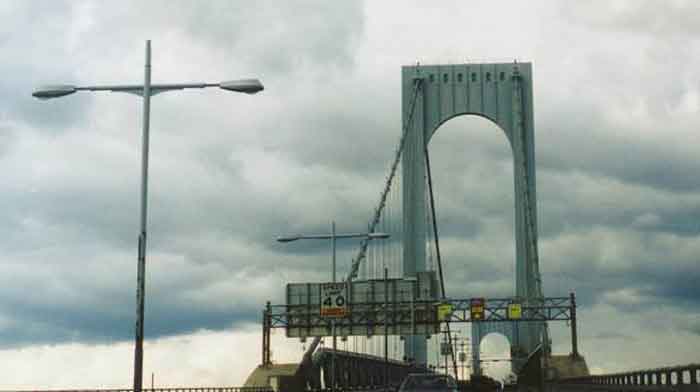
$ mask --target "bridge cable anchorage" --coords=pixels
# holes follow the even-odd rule
[[[426,144],[425,149],[426,168],[428,183],[430,207],[432,215],[433,236],[435,242],[436,254],[441,292],[441,299],[446,300],[446,294],[439,241],[436,213],[432,180],[431,168],[428,149]],[[451,329],[449,321],[445,321],[448,339],[449,350],[452,362],[455,377],[458,377],[458,373],[457,362],[454,354]]]
[[[528,298],[533,294],[539,303],[543,303],[544,299],[542,287],[541,275],[539,269],[539,261],[538,246],[536,234],[536,225],[534,207],[531,201],[529,185],[531,180],[529,174],[529,169],[525,155],[521,154],[522,158],[521,163],[522,177],[525,208],[524,217],[528,243],[527,247],[529,259],[533,262],[526,265],[534,270],[526,272],[535,280],[534,294],[529,292],[529,286],[527,292]],[[512,77],[513,87],[513,106],[516,111],[515,116],[515,131],[519,136],[520,147],[524,152],[527,141],[525,137],[524,122],[524,109],[523,111],[524,100],[522,94],[522,82],[520,74],[516,63]],[[549,342],[548,324],[543,321],[543,331],[542,342],[545,354],[550,351]],[[529,301],[530,298],[525,299]]]

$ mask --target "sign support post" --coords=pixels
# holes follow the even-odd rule
[[[575,294],[573,291],[570,294],[570,304],[571,308],[570,309],[571,319],[570,324],[571,328],[572,350],[572,355],[575,359],[579,357],[577,337],[576,305]]]
[[[336,350],[337,346],[335,324],[335,319],[331,319],[332,339],[332,363],[331,388],[331,392],[335,391],[336,372],[335,363]],[[336,240],[335,221],[332,221],[331,228],[332,259],[332,282],[335,283],[336,281]]]
[[[389,389],[389,377],[388,354],[388,298],[389,294],[388,289],[388,268],[385,267],[384,270],[384,331],[384,360],[385,364],[384,373],[384,383],[387,390]]]

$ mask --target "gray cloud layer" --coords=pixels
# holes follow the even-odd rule
[[[143,39],[154,39],[154,81],[216,80],[256,75],[266,83],[266,92],[250,97],[214,91],[165,94],[153,99],[147,336],[156,337],[256,322],[265,299],[281,303],[284,283],[327,279],[327,244],[313,242],[282,246],[272,241],[277,234],[326,231],[331,218],[345,231],[362,230],[376,202],[399,134],[399,66],[416,60],[463,61],[465,57],[525,56],[535,65],[540,247],[545,285],[555,296],[576,288],[584,312],[598,325],[596,306],[610,306],[624,316],[652,307],[697,314],[700,194],[696,180],[700,165],[696,152],[699,102],[695,29],[688,27],[697,15],[692,5],[658,9],[657,3],[565,8],[546,2],[519,11],[534,23],[519,23],[520,29],[497,31],[473,14],[496,12],[485,3],[466,10],[459,4],[423,11],[411,4],[402,13],[378,3],[257,3],[217,2],[82,3],[30,2],[3,6],[0,13],[9,22],[0,33],[0,46],[5,54],[0,92],[0,200],[5,208],[0,211],[0,345],[6,347],[70,341],[98,342],[131,340],[133,324],[140,134],[140,100],[116,94],[82,94],[43,103],[30,98],[31,88],[45,82],[117,83],[141,80]],[[512,163],[506,140],[496,127],[482,119],[460,118],[447,123],[431,143],[442,242],[450,295],[509,295],[513,289]],[[676,329],[698,335],[697,319],[674,319]],[[356,246],[344,243],[339,251],[344,269]],[[455,35],[470,37],[469,44],[441,40]],[[684,14],[683,23],[672,22],[677,14]],[[610,338],[601,332],[589,339]]]

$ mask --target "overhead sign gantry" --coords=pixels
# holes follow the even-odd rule
[[[425,273],[414,279],[396,279],[355,281],[351,283],[308,283],[287,285],[287,303],[283,305],[268,304],[263,313],[264,340],[272,328],[284,328],[288,337],[302,338],[320,336],[331,336],[334,328],[338,336],[409,335],[428,335],[439,333],[441,323],[481,323],[504,322],[527,323],[553,321],[570,321],[573,347],[576,351],[576,304],[574,294],[564,297],[546,297],[528,301],[521,298],[475,298],[435,300],[434,291],[436,287],[433,274]]]

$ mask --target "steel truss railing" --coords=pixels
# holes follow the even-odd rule
[[[448,302],[454,306],[450,322],[499,322],[516,321],[520,322],[549,321],[570,321],[572,318],[572,310],[575,306],[570,297],[552,297],[548,298],[544,298],[532,304],[522,303],[521,307],[522,311],[522,316],[517,319],[508,318],[508,311],[509,305],[518,302],[511,298],[491,299],[486,299],[486,305],[484,309],[484,320],[472,320],[470,312],[470,299],[454,300]]]
[[[681,392],[690,391],[696,392],[700,391],[700,364],[690,364],[688,365],[625,372],[601,375],[595,375],[563,379],[558,381],[559,386],[558,390],[625,391],[677,391]]]
[[[180,387],[158,388],[142,388],[142,392],[273,392],[272,387],[243,387],[238,386],[234,387]],[[93,388],[87,388],[83,389],[49,389],[43,390],[39,389],[23,390],[0,390],[0,392],[133,392],[133,388],[111,388],[107,389]]]

